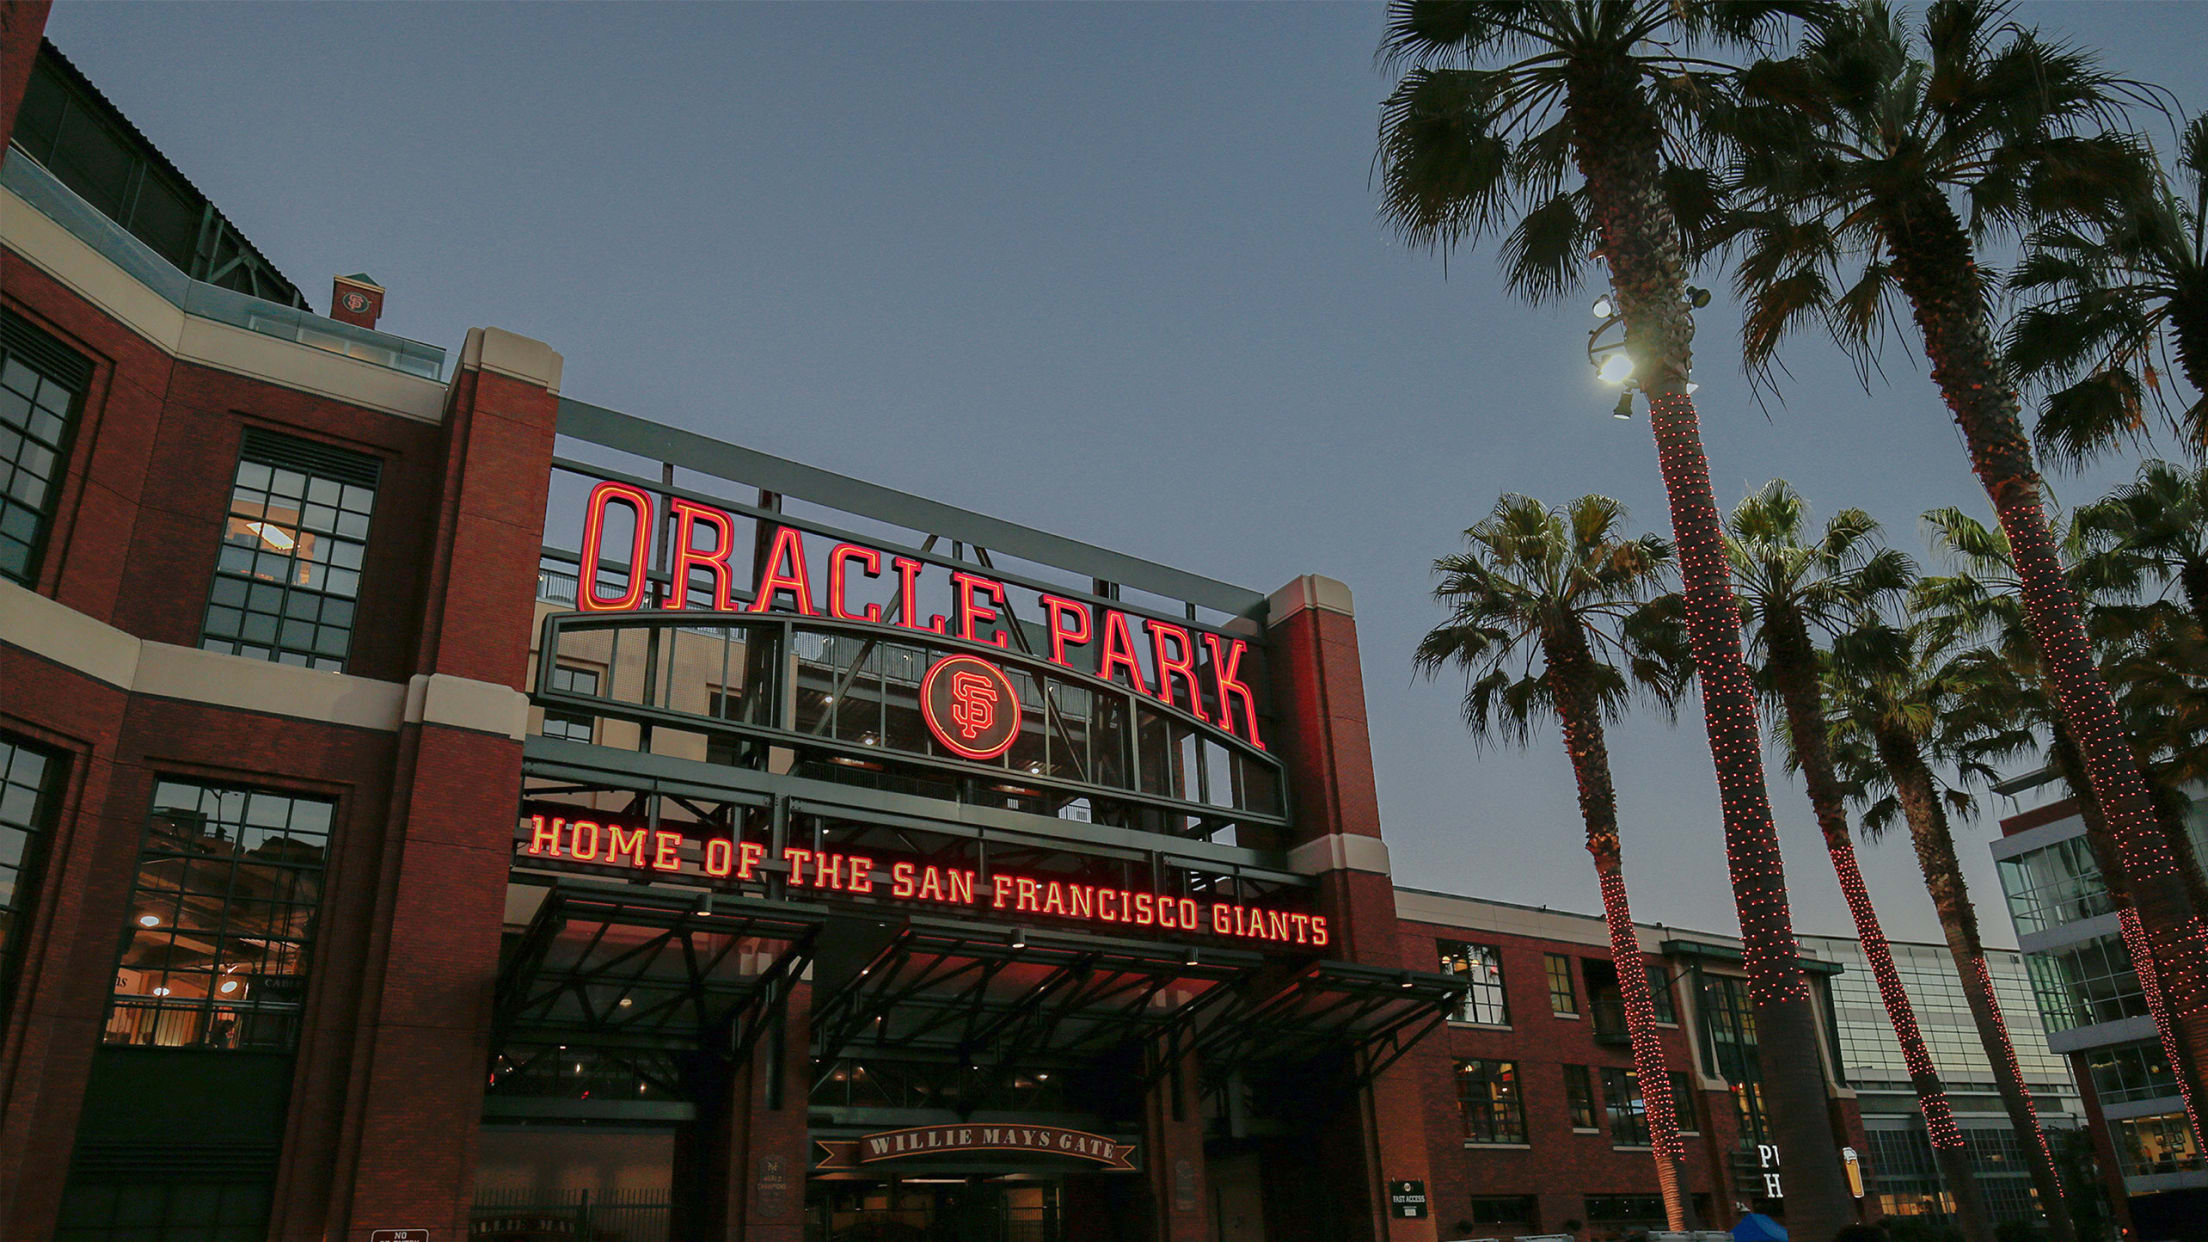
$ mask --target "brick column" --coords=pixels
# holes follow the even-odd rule
[[[812,1083],[810,1050],[810,986],[802,984],[795,989],[778,1029],[761,1039],[740,1082],[747,1111],[740,1120],[741,1132],[732,1134],[726,1242],[803,1242],[806,1181],[812,1157],[808,1120],[808,1101]]]
[[[1144,1125],[1144,1176],[1150,1193],[1153,1225],[1151,1235],[1157,1242],[1207,1242],[1214,1237],[1203,1137],[1203,1123],[1196,1057],[1187,1054],[1146,1090]]]
[[[370,943],[361,974],[362,1005],[337,1182],[351,1191],[334,1212],[342,1227],[328,1236],[364,1242],[374,1229],[427,1229],[432,1242],[458,1242],[466,1236],[487,1061],[490,994],[498,963],[513,819],[518,805],[525,671],[561,367],[560,356],[540,343],[495,329],[471,329],[449,395],[444,431],[443,485],[426,582],[422,645],[410,690]]]
[[[1329,957],[1370,965],[1433,970],[1434,960],[1406,961],[1398,934],[1393,886],[1380,824],[1352,597],[1344,583],[1308,574],[1273,593],[1267,604],[1275,710],[1284,727],[1275,747],[1287,769],[1296,822],[1289,853],[1294,868],[1319,880],[1319,907],[1335,930]],[[1404,1059],[1359,1093],[1361,1098],[1334,1120],[1357,1134],[1356,1143],[1327,1144],[1314,1154],[1333,1194],[1363,1196],[1364,1211],[1343,1210],[1344,1227],[1358,1230],[1353,1236],[1399,1242],[1434,1242],[1436,1220],[1395,1220],[1387,1217],[1386,1180],[1431,1182],[1421,1086],[1412,1058]]]

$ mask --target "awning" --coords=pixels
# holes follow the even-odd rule
[[[552,888],[527,930],[501,967],[494,1002],[494,1049],[517,1043],[671,1052],[702,1051],[731,1063],[743,1059],[770,1025],[780,1021],[791,987],[810,962],[825,913],[816,907],[748,898],[561,881]]]
[[[1331,961],[1313,962],[1271,986],[1245,986],[1235,1004],[1223,1005],[1201,1015],[1193,1045],[1207,1074],[1255,1067],[1300,1065],[1331,1051],[1350,1053],[1356,1079],[1368,1083],[1449,1018],[1465,992],[1465,984],[1453,976]]]
[[[962,1058],[968,1065],[1018,1066],[1040,1051],[1065,1059],[1094,1059],[1145,1044],[1229,998],[1231,985],[1262,967],[1262,957],[1241,951],[987,926],[916,916],[885,929],[877,946],[850,959],[839,978],[817,978],[812,1032],[823,1068],[856,1046]]]

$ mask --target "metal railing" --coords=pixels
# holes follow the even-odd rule
[[[550,1193],[527,1190],[478,1191],[471,1217],[469,1238],[477,1242],[669,1242],[671,1201],[670,1191],[655,1188],[593,1192],[588,1189]]]

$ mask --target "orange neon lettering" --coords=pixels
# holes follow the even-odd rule
[[[683,838],[680,832],[662,830],[654,833],[654,849],[651,863],[652,869],[669,872],[679,871],[681,866],[679,851]]]
[[[1171,706],[1174,702],[1172,684],[1177,676],[1186,687],[1189,700],[1188,710],[1199,719],[1209,723],[1194,667],[1196,648],[1186,628],[1170,623],[1145,618],[1144,627],[1150,636],[1157,677],[1156,696]],[[1175,654],[1169,655],[1167,649],[1170,638]]]
[[[544,815],[531,816],[532,825],[530,842],[526,852],[531,855],[559,856],[559,836],[565,825],[564,820],[554,817],[548,829]]]
[[[1090,640],[1092,629],[1091,613],[1087,605],[1044,593],[1040,599],[1046,611],[1046,625],[1050,638],[1050,661],[1063,667],[1072,668],[1066,658],[1066,648],[1069,644],[1086,645]],[[1062,620],[1070,620],[1078,623],[1077,628],[1061,624]]]
[[[1230,934],[1229,919],[1229,908],[1227,904],[1215,902],[1211,908],[1211,917],[1212,929],[1215,934],[1224,936]]]
[[[728,513],[675,496],[669,503],[675,518],[673,537],[672,596],[668,606],[674,609],[687,609],[691,571],[695,568],[707,570],[711,585],[711,608],[723,611],[736,610],[734,575],[729,562],[736,540],[734,521]],[[694,532],[700,525],[711,529],[713,536],[712,544],[703,550],[696,546]]]
[[[1220,728],[1236,734],[1234,700],[1240,701],[1248,741],[1260,750],[1266,749],[1257,727],[1254,697],[1249,687],[1238,675],[1239,664],[1247,645],[1242,639],[1229,639],[1223,651],[1221,636],[1206,631],[1202,637],[1211,657],[1210,664],[1220,718]]]
[[[646,565],[653,506],[651,496],[639,488],[610,480],[597,483],[586,501],[583,540],[579,559],[577,603],[581,611],[630,611],[642,606],[649,583]],[[609,506],[617,501],[631,508],[635,519],[626,571],[627,581],[620,595],[602,596],[598,579],[603,566],[604,527]]]
[[[1155,907],[1157,925],[1168,930],[1177,928],[1178,903],[1171,898],[1161,897],[1156,900]]]
[[[617,825],[608,825],[609,847],[605,858],[610,862],[620,860],[640,869],[645,866],[646,831],[641,828],[626,831]]]
[[[796,611],[804,615],[818,615],[813,602],[801,533],[791,526],[777,527],[767,554],[749,611],[766,612],[772,607],[776,595],[786,591],[792,596]]]
[[[1311,920],[1313,931],[1313,945],[1323,947],[1329,943],[1328,922],[1324,916],[1313,915]]]
[[[1065,915],[1065,907],[1063,887],[1059,881],[1049,881],[1044,886],[1044,893],[1041,909],[1041,913]]]
[[[944,901],[944,889],[941,869],[933,864],[923,867],[919,896],[923,900]]]
[[[739,880],[749,880],[752,876],[755,868],[764,858],[766,847],[761,843],[746,841],[738,845],[738,863],[736,875]]]
[[[1013,886],[1013,878],[1001,873],[991,877],[992,897],[992,909],[1003,909]]]
[[[1108,922],[1119,921],[1118,914],[1112,907],[1116,902],[1117,894],[1115,890],[1099,887],[1096,891],[1095,897],[1098,920]]]
[[[1155,922],[1155,896],[1149,893],[1134,893],[1133,897],[1134,913],[1134,922],[1139,925],[1148,926]]]
[[[598,857],[600,840],[600,825],[594,821],[578,820],[571,825],[569,853],[571,857],[582,860],[593,860]],[[583,832],[587,827],[589,831],[587,842]]]
[[[870,857],[853,855],[848,860],[848,887],[851,892],[870,893],[874,890],[871,874],[875,864]]]
[[[1104,680],[1111,681],[1115,668],[1125,668],[1135,690],[1148,693],[1149,687],[1135,654],[1125,615],[1116,609],[1104,609],[1103,614],[1101,651],[1097,676]]]
[[[813,851],[796,847],[786,847],[782,852],[784,861],[788,869],[787,882],[794,886],[801,886],[804,882],[804,867],[813,856]]]
[[[892,884],[891,896],[901,899],[911,899],[917,890],[914,880],[915,866],[908,862],[896,862],[891,869]]]
[[[1037,909],[1036,900],[1038,885],[1034,879],[1027,877],[1018,877],[1016,881],[1017,891],[1015,909],[1019,911],[1033,911]]]
[[[840,542],[832,548],[829,555],[827,587],[829,616],[838,619],[879,623],[883,617],[880,604],[867,604],[861,613],[853,614],[847,610],[848,593],[847,570],[850,563],[857,562],[863,575],[869,578],[880,578],[881,554],[873,549]]]
[[[984,594],[993,597],[999,607],[1007,606],[1003,587],[994,580],[956,570],[951,576],[954,586],[954,611],[957,617],[957,636],[965,640],[979,642],[975,629],[977,622],[995,622],[998,617],[997,611],[983,606],[976,596]],[[1007,647],[1007,635],[1000,629],[993,633],[988,642],[1000,648]]]
[[[952,869],[945,871],[948,885],[948,901],[964,904],[973,904],[974,900],[975,873],[969,870]]]
[[[705,843],[702,858],[702,868],[707,875],[718,878],[728,877],[734,869],[734,849],[731,842],[725,838],[712,838]]]
[[[1068,913],[1070,917],[1087,920],[1095,919],[1094,897],[1095,891],[1092,885],[1069,885]]]

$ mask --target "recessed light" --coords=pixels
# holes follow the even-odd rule
[[[141,926],[150,928],[158,926],[161,922],[160,917],[150,914],[140,916],[138,920]]]

